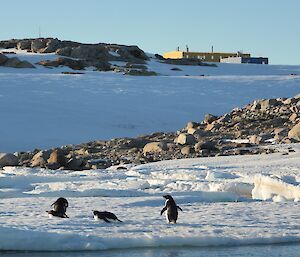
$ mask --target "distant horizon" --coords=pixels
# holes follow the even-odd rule
[[[162,54],[166,52],[174,51],[178,46],[183,50],[188,44],[190,51],[210,52],[212,44],[216,52],[235,52],[239,51],[248,52],[253,56],[269,57],[270,64],[295,65],[300,65],[300,52],[298,51],[300,36],[297,32],[300,19],[298,12],[300,8],[300,1],[296,0],[283,1],[279,0],[254,0],[250,2],[245,0],[230,0],[226,1],[214,0],[188,0],[183,4],[178,0],[161,0],[143,1],[142,5],[139,0],[105,2],[94,0],[88,0],[83,4],[78,0],[74,0],[71,4],[66,1],[53,0],[47,7],[37,4],[37,0],[29,0],[25,2],[19,2],[16,9],[16,2],[6,2],[1,5],[4,10],[14,10],[14,19],[11,19],[11,12],[3,12],[0,18],[1,30],[0,40],[6,40],[14,38],[23,38],[50,37],[86,43],[106,43],[128,45],[137,45],[146,52]]]

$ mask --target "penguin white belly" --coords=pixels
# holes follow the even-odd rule
[[[166,221],[169,223],[168,215],[167,210],[165,213]]]
[[[103,221],[104,223],[103,219],[101,219],[96,215],[94,215],[94,220],[97,221]]]
[[[102,219],[101,219],[96,215],[94,215],[94,220],[97,221],[105,223],[108,223],[106,222]],[[114,223],[112,222],[117,222],[117,220],[106,218],[109,222]]]

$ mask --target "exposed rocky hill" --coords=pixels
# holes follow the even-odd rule
[[[42,150],[37,149],[31,152],[21,152],[14,154],[0,154],[0,167],[6,165],[16,165],[32,167],[41,167],[53,169],[69,169],[73,170],[106,168],[112,165],[117,165],[127,163],[144,163],[163,160],[224,155],[258,154],[275,152],[270,144],[275,143],[282,144],[300,142],[300,94],[290,98],[285,98],[258,100],[241,108],[237,108],[222,116],[206,115],[202,122],[188,122],[184,128],[176,132],[170,133],[159,132],[135,138],[119,138],[106,141],[99,140],[77,145],[69,145],[54,149]]]
[[[13,48],[19,50],[24,50],[33,53],[55,53],[60,56],[55,60],[45,60],[35,63],[50,68],[62,66],[66,66],[74,70],[83,70],[88,67],[93,67],[97,70],[102,71],[109,71],[122,72],[127,75],[142,76],[150,76],[157,75],[157,73],[147,70],[148,68],[145,61],[149,60],[149,57],[137,46],[130,46],[115,44],[98,43],[96,44],[89,44],[70,41],[60,40],[56,38],[35,38],[31,39],[15,39],[0,41],[0,48],[7,49]],[[166,59],[161,56],[156,54],[155,56],[160,62],[168,64],[177,65],[210,66],[217,66],[214,64],[208,64],[195,59],[180,59],[174,60],[170,59]],[[17,58],[13,58],[4,66],[13,67],[34,67],[32,64],[28,63],[10,65],[14,59],[15,63]],[[111,63],[117,61],[125,62],[125,65],[111,65]]]
[[[144,51],[136,46],[130,46],[115,44],[107,44],[103,43],[93,44],[87,44],[70,41],[64,41],[54,38],[38,38],[34,39],[15,39],[3,41],[0,41],[0,48],[8,49],[11,48],[15,48],[19,50],[26,50],[27,52],[38,53],[55,53],[66,58],[60,58],[54,61],[45,61],[38,63],[40,65],[56,67],[60,65],[64,65],[76,70],[91,66],[93,66],[100,70],[106,71],[111,69],[109,62],[112,61],[122,61],[132,63],[138,63],[143,64],[148,58]],[[77,58],[74,60],[69,58]]]

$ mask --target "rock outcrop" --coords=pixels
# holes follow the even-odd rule
[[[19,162],[19,161],[18,157],[13,154],[9,153],[0,153],[0,168],[4,167],[5,166],[17,166]]]
[[[20,50],[24,50],[35,53],[55,53],[64,57],[53,61],[42,61],[37,64],[49,67],[66,66],[76,70],[83,69],[86,67],[95,67],[96,70],[105,71],[114,70],[108,62],[117,61],[131,63],[133,66],[124,68],[124,74],[140,76],[145,76],[156,75],[156,73],[148,71],[144,67],[140,66],[146,63],[144,62],[149,59],[147,55],[139,47],[114,44],[107,44],[103,43],[93,44],[87,44],[70,41],[62,41],[56,38],[38,38],[34,39],[22,39],[18,40],[16,39],[4,41],[0,41],[0,48],[15,48]],[[29,64],[22,63],[14,66],[24,67]]]
[[[94,141],[78,145],[72,145],[64,146],[60,148],[43,151],[36,150],[32,152],[24,152],[18,153],[18,163],[15,162],[16,165],[32,167],[41,167],[53,169],[69,169],[73,170],[92,169],[102,169],[113,165],[117,165],[129,163],[145,163],[162,160],[227,155],[258,154],[263,153],[268,154],[275,151],[271,144],[274,143],[283,144],[287,143],[300,142],[300,117],[298,116],[300,104],[300,97],[296,96],[289,98],[284,98],[256,100],[242,108],[235,108],[229,113],[220,116],[209,114],[204,117],[203,121],[198,122],[192,121],[187,123],[185,127],[178,131],[173,133],[167,133],[159,132],[135,138],[119,138],[106,141],[102,140]]]
[[[299,142],[300,140],[300,123],[299,123],[294,126],[292,128],[288,133],[288,138],[291,139],[295,140]]]
[[[9,58],[3,54],[0,53],[0,66],[16,68],[35,68],[35,66],[30,63],[26,61],[22,61],[17,58],[18,57]]]

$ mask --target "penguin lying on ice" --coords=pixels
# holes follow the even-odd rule
[[[93,211],[95,221],[96,220],[102,220],[106,222],[107,223],[113,222],[116,221],[122,222],[123,221],[119,220],[115,214],[110,212],[105,211],[101,212],[97,211]]]
[[[166,210],[166,217],[169,224],[172,222],[175,224],[177,220],[178,216],[178,210],[176,209],[180,209],[182,212],[182,209],[178,206],[176,204],[172,196],[170,195],[166,195],[162,196],[166,199],[165,205],[163,209],[162,209],[160,214],[162,215]]]
[[[52,216],[63,218],[69,218],[66,214],[66,210],[68,206],[68,202],[65,198],[61,197],[60,197],[51,205],[53,208],[53,210],[47,211],[49,217],[54,217]]]

